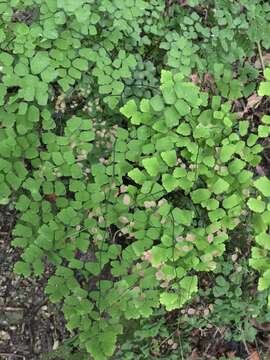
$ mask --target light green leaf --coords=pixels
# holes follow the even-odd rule
[[[194,203],[197,204],[198,204],[209,199],[211,195],[211,192],[207,189],[201,188],[196,190],[192,192],[191,193],[191,197]]]
[[[78,59],[75,59],[72,63],[73,66],[77,69],[81,71],[87,71],[88,69],[88,61],[86,59],[80,58],[76,58]]]
[[[28,277],[30,274],[31,273],[30,266],[28,263],[21,261],[19,261],[15,263],[14,269],[15,273],[22,275],[25,275],[23,276]]]
[[[266,233],[262,233],[258,235],[255,238],[256,241],[259,245],[268,250],[270,250],[270,235]]]
[[[33,75],[39,74],[48,67],[51,61],[49,57],[47,52],[43,51],[39,51],[41,52],[37,52],[36,54],[30,62],[31,71]]]
[[[263,115],[262,119],[261,119],[263,123],[266,123],[264,124],[270,125],[270,115]]]
[[[191,134],[191,130],[190,125],[185,122],[184,122],[180,124],[176,130],[176,132],[184,136],[187,136]]]
[[[129,100],[124,106],[120,108],[120,111],[124,116],[128,118],[132,117],[132,116],[137,110],[137,106],[134,100]]]
[[[193,212],[189,210],[185,210],[177,208],[174,208],[172,212],[173,217],[176,223],[188,226],[190,226],[192,222],[193,216]]]
[[[249,121],[245,121],[247,120],[244,121],[240,121],[239,124],[239,132],[241,136],[243,136],[247,135],[249,126]]]
[[[52,154],[52,158],[55,164],[59,166],[60,165],[61,165],[65,162],[61,153],[59,152],[53,152]]]
[[[165,111],[164,112],[164,116],[166,125],[170,128],[172,128],[178,125],[179,123],[179,115],[175,108],[173,107],[166,107]]]
[[[266,68],[264,71],[264,77],[268,80],[270,81],[270,68]]]
[[[180,282],[180,287],[183,289],[187,290],[189,294],[190,297],[193,293],[198,291],[198,280],[197,276],[185,276]]]
[[[247,203],[248,207],[253,211],[257,213],[262,213],[265,209],[265,204],[262,200],[253,198],[250,198]]]
[[[162,177],[162,184],[166,190],[167,192],[171,192],[175,190],[179,185],[179,183],[178,181],[173,175],[169,174],[163,174]]]
[[[223,207],[226,209],[230,209],[236,206],[241,202],[241,198],[236,194],[232,194],[232,195],[225,199],[224,199],[223,203]]]
[[[75,0],[77,1],[71,0],[57,0],[57,4],[58,8],[62,8],[67,11],[69,12],[73,12],[77,9],[83,6],[84,0]]]
[[[166,86],[162,87],[162,91],[164,99],[167,105],[168,104],[174,104],[176,101],[177,100],[175,92],[172,86]]]
[[[146,179],[146,177],[142,171],[137,168],[134,168],[134,169],[128,172],[128,176],[137,183],[141,185],[143,184]]]
[[[154,246],[151,250],[152,257],[151,258],[151,263],[155,266],[164,262],[169,258],[172,252],[172,250],[161,246]]]
[[[158,159],[153,157],[154,158],[147,158],[142,160],[142,163],[144,167],[150,176],[157,176],[160,172],[160,165]]]
[[[181,294],[177,295],[176,293],[163,292],[160,296],[160,303],[165,306],[166,310],[169,311],[170,311],[177,308],[181,306],[180,295]]]
[[[161,152],[161,156],[164,161],[168,166],[172,167],[176,165],[177,159],[176,151],[174,150],[169,150],[171,151]]]
[[[154,96],[150,101],[150,104],[152,107],[154,111],[159,112],[163,110],[164,108],[164,103],[162,97],[158,95]]]
[[[225,179],[219,178],[214,184],[212,187],[213,192],[217,195],[218,195],[225,192],[229,189],[229,183],[224,180]]]
[[[87,262],[85,265],[86,270],[90,272],[92,274],[96,276],[100,274],[102,269],[99,263],[97,262]]]
[[[220,157],[221,161],[225,163],[226,162],[230,160],[235,151],[235,149],[233,145],[234,144],[227,144],[229,145],[225,145],[221,148]]]
[[[178,112],[181,116],[185,116],[190,113],[191,110],[189,105],[183,100],[182,99],[178,99],[175,103],[174,105]]]
[[[261,96],[270,96],[270,81],[265,81],[267,82],[261,82],[258,90],[258,95]]]
[[[229,172],[234,175],[238,174],[245,166],[246,164],[243,160],[239,159],[235,159],[229,164],[228,168]]]
[[[268,270],[263,273],[263,274],[259,279],[258,285],[258,289],[259,291],[263,291],[269,288],[270,286],[270,270]]]
[[[270,197],[270,180],[265,176],[263,176],[254,182],[254,184],[255,188],[261,192],[264,196],[269,197]]]

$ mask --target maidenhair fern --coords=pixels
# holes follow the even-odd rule
[[[269,47],[269,6],[258,1],[224,7],[224,1],[187,1],[188,6],[173,5],[168,9],[163,0],[100,1],[82,0],[8,0],[0,3],[1,80],[0,89],[1,116],[0,137],[0,203],[15,207],[18,218],[13,234],[12,245],[22,249],[21,259],[15,264],[15,272],[27,276],[42,276],[48,263],[55,269],[44,290],[51,301],[61,303],[68,329],[78,334],[78,346],[97,360],[109,359],[114,353],[118,336],[123,330],[123,319],[147,318],[161,305],[168,311],[180,308],[196,293],[199,286],[198,273],[212,271],[225,249],[225,245],[240,222],[249,223],[246,213],[251,215],[256,244],[249,264],[263,273],[259,281],[259,289],[269,288],[268,231],[268,213],[269,181],[266,177],[256,178],[253,170],[260,162],[260,139],[269,136],[269,115],[263,116],[257,129],[235,111],[235,102],[255,89],[258,71],[247,67],[243,62],[247,46],[249,55],[253,55],[257,45]],[[259,86],[259,96],[269,96],[269,68],[265,73],[266,81]],[[206,27],[201,15],[202,9],[208,12],[212,27]],[[230,64],[238,60],[241,76],[237,77]],[[265,32],[254,31],[263,24]]]
[[[253,196],[249,198],[248,206],[253,212],[253,227],[255,234],[255,241],[256,245],[252,249],[252,255],[250,261],[249,260],[250,265],[261,273],[261,277],[259,279],[258,289],[262,291],[270,287],[270,257],[269,259],[270,241],[269,229],[270,221],[270,210],[268,202],[268,198],[270,197],[270,180],[265,176],[261,176],[254,181],[254,185]],[[259,96],[270,96],[270,69],[268,68],[264,71],[265,81],[261,81],[258,91]],[[264,115],[261,120],[262,124],[258,128],[258,132],[261,133],[261,137],[268,137],[270,128],[270,119],[269,115]],[[270,295],[268,301],[270,306]]]

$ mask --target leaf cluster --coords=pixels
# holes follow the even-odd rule
[[[259,283],[260,290],[268,287],[268,179],[264,177],[254,180],[253,170],[260,163],[262,147],[260,140],[268,136],[268,115],[264,116],[258,128],[253,128],[247,119],[239,119],[232,103],[253,92],[259,71],[244,63],[244,57],[254,55],[255,44],[269,47],[269,6],[261,1],[249,2],[242,0],[242,6],[222,1],[189,2],[187,7],[173,6],[168,10],[162,0],[95,1],[89,0],[3,0],[0,5],[0,80],[0,204],[11,204],[18,211],[18,220],[13,232],[13,246],[21,248],[22,254],[14,268],[16,273],[26,276],[42,276],[48,263],[54,267],[54,273],[48,280],[46,292],[52,302],[60,302],[70,331],[78,333],[78,345],[96,360],[105,360],[114,354],[118,334],[123,333],[123,319],[149,318],[157,308],[162,307],[169,311],[182,307],[199,289],[198,273],[214,270],[232,233],[240,222],[247,222],[246,213],[251,214],[258,246],[253,249],[251,265],[263,273]],[[268,96],[269,70],[265,70],[266,81],[261,83],[258,94]],[[239,74],[234,72],[230,64],[238,60]],[[209,21],[204,23],[201,11],[208,13]],[[246,49],[240,44],[247,35]],[[257,31],[262,25],[265,31]]]

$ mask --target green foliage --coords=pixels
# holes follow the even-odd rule
[[[252,249],[252,255],[249,262],[252,267],[261,273],[258,283],[258,290],[262,291],[270,288],[269,256],[270,244],[270,237],[268,233],[269,232],[270,218],[269,203],[268,199],[270,195],[270,181],[265,175],[255,180],[254,185],[255,190],[258,196],[256,199],[252,198],[250,200],[250,208],[257,213],[253,217],[253,224],[255,235],[255,245]],[[269,90],[270,86],[270,69],[268,68],[264,70],[265,81],[261,82],[257,93],[261,96],[270,96]],[[264,115],[262,118],[262,122],[268,124],[268,116]],[[270,297],[269,295],[268,302],[270,306]],[[268,129],[266,124],[265,128]]]
[[[76,351],[74,351],[74,346],[76,346],[77,341],[76,337],[71,337],[70,339],[66,340],[56,349],[46,354],[42,355],[41,360],[54,360],[58,359],[65,360],[63,359],[74,360],[85,360],[89,357],[88,356],[86,352]]]
[[[223,341],[226,349],[226,344],[233,343],[238,344],[242,342],[253,343],[259,331],[254,325],[255,318],[258,324],[268,323],[269,319],[269,313],[267,303],[267,291],[255,294],[253,286],[256,275],[254,271],[250,271],[247,261],[239,254],[235,253],[229,258],[220,258],[217,267],[211,275],[211,280],[207,280],[194,299],[189,302],[181,311],[173,313],[173,319],[166,321],[166,316],[158,311],[149,319],[142,320],[138,323],[128,322],[125,338],[120,339],[120,348],[113,359],[153,359],[157,357],[168,359],[178,359],[183,353],[185,359],[190,359],[195,342],[199,348],[201,342],[194,336],[191,340],[190,333],[197,334],[196,328],[204,334],[203,338],[212,334],[222,329],[223,338],[215,341]],[[177,334],[177,317],[180,330],[180,340]],[[246,234],[241,232],[239,236],[244,238]],[[197,349],[199,357],[201,349]]]
[[[155,312],[154,316],[149,319],[143,319],[134,323],[129,322],[126,328],[130,330],[126,330],[127,336],[122,339],[120,337],[120,346],[113,359],[117,360],[119,359],[130,360],[136,358],[141,360],[144,359],[154,359],[158,357],[165,358],[171,360],[175,360],[179,358],[179,348],[174,348],[177,344],[177,336],[172,336],[170,327],[166,324],[165,317],[165,312],[160,310]],[[190,350],[189,346],[184,346],[185,354],[188,354]],[[168,340],[171,345],[167,345]]]
[[[264,72],[265,80],[267,81],[262,81],[260,84],[258,91],[259,96],[270,96],[270,68],[267,68]]]
[[[245,220],[245,212],[252,210],[257,246],[253,248],[251,265],[263,273],[259,283],[261,289],[268,288],[269,270],[267,253],[268,187],[266,177],[254,181],[253,169],[260,163],[262,147],[257,140],[268,136],[269,117],[264,116],[258,130],[251,128],[246,120],[240,121],[232,103],[255,89],[258,71],[243,64],[244,58],[254,55],[254,48],[260,44],[268,49],[270,36],[269,24],[270,6],[260,1],[242,1],[242,6],[218,0],[203,2],[198,10],[198,1],[190,1],[187,7],[171,6],[168,10],[162,0],[97,1],[83,0],[16,0],[0,2],[1,75],[0,94],[1,109],[0,144],[0,204],[12,203],[18,212],[18,220],[13,232],[13,245],[22,249],[21,259],[15,265],[14,272],[27,276],[42,276],[48,263],[54,266],[55,272],[48,280],[46,291],[51,301],[61,303],[69,331],[78,333],[78,346],[97,360],[108,359],[114,354],[117,336],[123,332],[123,319],[148,318],[160,306],[168,311],[181,308],[199,289],[198,273],[212,271],[225,249],[225,243],[239,223]],[[268,95],[269,71],[265,70],[266,81],[259,88],[260,95]],[[210,14],[208,27],[200,14],[200,8]],[[238,60],[240,76],[235,75],[231,65]],[[208,88],[202,81],[206,74],[212,79]]]
[[[211,308],[206,318],[202,320],[198,318],[192,320],[191,318],[187,321],[191,321],[197,322],[196,327],[202,326],[205,327],[209,322],[214,326],[223,326],[226,328],[225,339],[228,341],[233,340],[239,342],[243,341],[250,342],[254,342],[257,332],[256,328],[252,324],[251,320],[255,318],[259,322],[268,321],[267,293],[258,293],[255,297],[252,293],[252,286],[255,274],[251,272],[247,282],[247,275],[250,270],[246,260],[237,259],[237,254],[232,255],[236,257],[233,261],[231,259],[221,260],[214,272],[215,276],[213,287],[200,292],[201,299],[203,303],[211,303]]]

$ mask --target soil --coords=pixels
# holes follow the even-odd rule
[[[47,298],[44,294],[44,288],[51,269],[46,269],[44,277],[29,280],[15,275],[13,272],[13,266],[20,256],[20,250],[12,248],[11,244],[12,238],[12,229],[16,220],[16,212],[7,206],[0,206],[0,360],[33,360],[40,359],[41,354],[46,354],[57,347],[66,336],[63,316],[57,307],[49,303]]]

